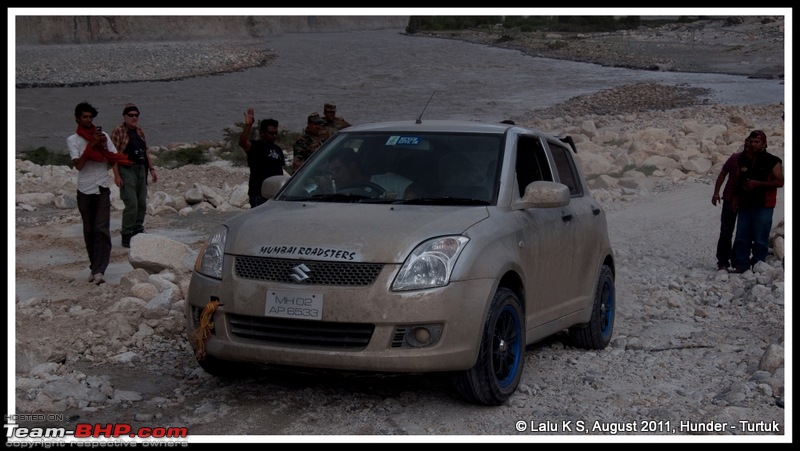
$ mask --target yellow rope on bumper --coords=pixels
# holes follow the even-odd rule
[[[208,303],[201,312],[200,319],[197,329],[192,334],[192,339],[197,343],[197,351],[195,355],[197,361],[203,361],[206,355],[205,350],[205,344],[209,338],[211,331],[214,327],[213,316],[220,303],[219,299],[215,299],[208,302]]]

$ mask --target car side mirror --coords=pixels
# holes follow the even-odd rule
[[[285,183],[289,180],[290,176],[286,175],[276,175],[267,178],[262,182],[261,191],[261,196],[266,199],[271,199],[282,188]]]
[[[565,185],[560,183],[545,181],[536,181],[527,185],[523,196],[511,206],[513,210],[535,208],[549,208],[562,207],[568,205],[570,201],[570,195],[569,188]]]

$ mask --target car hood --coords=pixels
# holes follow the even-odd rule
[[[226,252],[232,254],[292,259],[387,263],[402,263],[412,249],[422,242],[433,237],[452,234],[460,234],[473,225],[488,217],[488,208],[481,207],[397,205],[287,202],[271,200],[257,208],[230,219],[226,223],[229,227]]]

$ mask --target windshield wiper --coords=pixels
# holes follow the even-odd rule
[[[491,204],[484,200],[470,198],[448,197],[428,197],[426,198],[420,198],[394,201],[396,203],[414,205],[478,205],[483,206]]]
[[[329,194],[320,194],[309,196],[287,197],[282,200],[289,201],[308,201],[331,202],[343,202],[352,203],[361,202],[365,200],[373,200],[371,197],[362,195],[341,193],[333,193]],[[381,199],[374,199],[377,200]]]
[[[468,205],[483,206],[490,205],[489,201],[471,198],[447,197],[433,197],[409,199],[397,199],[375,198],[368,196],[354,194],[337,193],[321,194],[310,196],[288,196],[281,199],[285,201],[303,202],[307,201],[330,202],[361,203],[388,204],[421,205]]]

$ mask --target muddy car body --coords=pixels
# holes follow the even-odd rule
[[[453,121],[411,121],[361,125],[344,129],[325,143],[294,175],[268,178],[261,189],[268,202],[229,220],[214,232],[198,256],[188,293],[186,315],[194,349],[201,351],[200,364],[211,373],[224,374],[237,362],[385,372],[453,372],[456,388],[468,401],[499,405],[515,392],[522,372],[526,345],[566,329],[578,347],[601,349],[608,344],[613,330],[615,306],[613,253],[608,237],[605,213],[590,193],[575,159],[572,141],[514,125]],[[203,339],[197,337],[205,314],[214,324]],[[345,181],[345,168],[360,175],[359,182]]]

